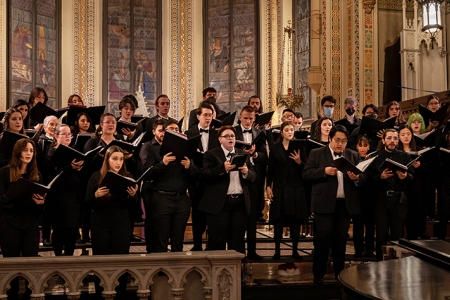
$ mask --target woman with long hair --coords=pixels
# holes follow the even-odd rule
[[[20,134],[24,135],[23,122],[23,116],[19,109],[14,108],[10,108],[5,112],[4,121],[4,130],[0,135],[0,144],[3,137],[5,131],[14,132],[12,133]],[[11,153],[6,153],[0,152],[0,167],[4,167],[8,164],[11,157]]]
[[[308,222],[309,215],[305,193],[304,183],[302,177],[302,173],[306,157],[301,150],[290,152],[288,150],[290,142],[294,137],[294,125],[290,122],[283,122],[280,128],[280,133],[282,141],[274,144],[270,151],[268,165],[266,191],[268,197],[272,200],[270,211],[270,222],[274,224],[275,253],[272,259],[280,259],[280,247],[283,229],[283,226],[289,226],[293,245],[292,252],[292,258],[297,259],[302,259],[297,251],[299,238],[300,225]]]
[[[410,182],[409,182],[406,190],[407,202],[407,214],[405,222],[406,228],[407,238],[414,240],[419,238],[417,237],[425,237],[427,215],[426,208],[426,202],[429,180],[429,173],[426,165],[418,160],[413,163],[414,171],[414,179]],[[416,146],[411,127],[407,125],[401,125],[399,129],[399,138],[398,149],[407,152],[411,152],[419,150]]]
[[[80,177],[80,171],[83,166],[83,161],[78,161],[73,160],[69,166],[59,166],[52,164],[50,165],[55,175],[63,171],[61,175],[52,187],[47,197],[46,205],[46,209],[49,213],[51,226],[53,230],[52,237],[52,243],[55,255],[58,256],[64,255],[69,256],[73,255],[75,248],[76,240],[78,236],[80,205],[84,200],[83,187]],[[57,148],[61,145],[65,146],[69,146],[72,137],[69,126],[64,124],[59,124],[55,130],[55,140],[48,152],[47,157],[50,161]]]
[[[411,114],[406,123],[408,127],[410,127],[414,135],[419,135],[426,132],[427,131],[423,117],[418,113],[414,113],[412,114]]]
[[[11,187],[20,177],[37,182],[41,182],[41,176],[37,168],[35,147],[32,140],[25,138],[20,140],[15,144],[12,155],[10,165],[4,167],[0,169],[0,205],[2,212],[0,219],[0,244],[2,251],[3,257],[37,256],[39,248],[39,224],[45,197],[45,195],[39,195],[35,194],[29,199],[15,199],[4,196]]]
[[[95,128],[92,123],[90,116],[85,112],[82,112],[77,115],[74,126],[71,126],[71,130],[73,134],[74,138],[75,137],[79,134],[90,133],[95,133]]]
[[[100,187],[100,184],[108,172],[113,172],[120,175],[128,177],[132,177],[130,173],[126,170],[124,150],[117,146],[112,146],[106,151],[101,169],[93,174],[89,180],[87,188],[85,202],[92,204],[91,229],[92,250],[94,255],[121,254],[128,254],[131,241],[131,224],[128,211],[129,201],[134,203],[138,186],[129,187],[120,194],[110,194],[108,187]],[[118,279],[120,283],[118,288],[122,293],[126,291],[126,276],[122,276]]]
[[[28,102],[22,99],[18,99],[13,103],[12,107],[18,109],[22,113],[23,119],[24,129],[29,129],[30,127],[30,122],[29,107]]]
[[[392,101],[387,104],[386,109],[385,119],[387,119],[395,116],[396,118],[397,116],[396,122],[396,126],[400,126],[402,124],[406,123],[406,121],[403,116],[402,113],[402,111],[399,103],[395,101]]]
[[[28,103],[30,109],[39,102],[40,102],[46,105],[48,101],[48,96],[46,92],[43,88],[37,87],[35,87],[30,93]]]
[[[327,117],[323,117],[319,119],[315,128],[315,130],[313,138],[315,141],[320,142],[324,144],[328,144],[329,142],[329,133],[331,129],[333,126],[333,122],[331,118]]]
[[[80,106],[84,105],[84,103],[81,97],[82,96],[80,96],[76,94],[73,94],[69,96],[68,101],[68,105],[80,105]]]

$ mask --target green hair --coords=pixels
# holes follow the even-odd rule
[[[418,113],[414,113],[408,118],[407,123],[407,124],[410,128],[411,127],[411,123],[414,122],[419,121],[421,124],[420,130],[420,134],[425,133],[426,131],[425,123],[423,117]]]

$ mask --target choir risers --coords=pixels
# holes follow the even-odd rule
[[[193,271],[199,273],[189,278],[197,278],[199,282],[195,283],[189,282],[190,287],[203,287],[193,290],[189,289],[189,293],[201,293],[197,299],[241,299],[241,261],[245,255],[232,251],[205,251],[201,252],[190,252],[166,253],[95,256],[53,257],[7,258],[0,259],[0,299],[7,299],[6,292],[12,279],[19,275],[29,280],[29,287],[32,291],[31,299],[44,299],[44,291],[47,286],[47,281],[56,274],[64,278],[68,299],[79,299],[83,279],[90,274],[96,274],[101,280],[100,285],[104,288],[103,295],[104,299],[113,299],[116,293],[115,288],[118,284],[118,279],[125,271],[132,275],[138,288],[137,294],[140,299],[147,299],[154,290],[153,299],[168,299],[167,294],[158,296],[155,287],[161,285],[158,291],[164,290],[164,286],[170,285],[170,291],[165,290],[172,295],[172,299],[182,299],[187,285],[187,276]],[[164,272],[169,279],[164,282],[158,279],[159,272]]]

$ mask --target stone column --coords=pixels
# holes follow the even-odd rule
[[[172,287],[171,292],[173,296],[173,300],[182,300],[184,292],[184,288],[173,288]]]

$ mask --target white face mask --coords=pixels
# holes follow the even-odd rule
[[[324,111],[325,116],[330,118],[333,114],[334,110],[335,109],[330,107],[326,107],[325,106]]]

